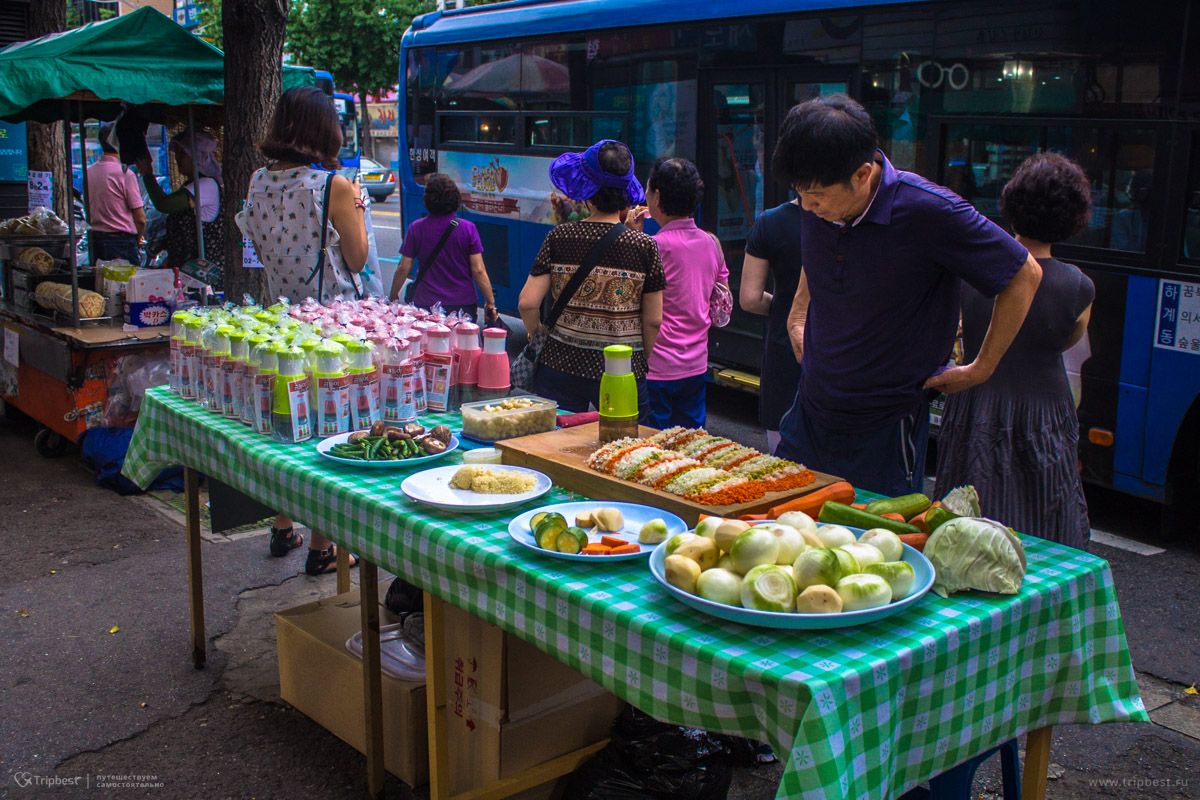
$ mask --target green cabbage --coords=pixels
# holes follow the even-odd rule
[[[935,569],[934,592],[944,598],[953,593],[968,589],[1005,594],[1018,593],[1027,568],[1022,543],[1008,528],[997,522],[983,518],[963,517],[946,521],[931,535],[923,551]]]
[[[973,485],[958,486],[945,496],[942,501],[942,507],[954,514],[961,517],[980,517],[982,513],[977,491]]]

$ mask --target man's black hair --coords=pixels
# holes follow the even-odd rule
[[[804,189],[848,183],[857,169],[875,159],[878,137],[871,117],[861,105],[845,94],[833,94],[812,99],[794,106],[781,125],[772,163],[772,171],[776,180],[789,187]]]
[[[109,154],[114,154],[118,152],[117,148],[112,145],[109,140],[116,124],[110,122],[102,125],[99,130],[99,143],[103,152]]]
[[[619,143],[611,142],[601,147],[598,155],[601,168],[610,174],[624,177],[629,171],[633,162],[631,154],[626,146]],[[631,206],[627,190],[623,188],[601,187],[593,196],[588,199],[600,213],[616,213]]]
[[[692,162],[683,158],[658,159],[652,169],[647,187],[659,192],[659,204],[665,214],[672,217],[686,217],[694,215],[703,196],[704,185],[697,169]]]

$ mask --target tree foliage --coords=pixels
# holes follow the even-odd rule
[[[422,0],[309,0],[292,4],[288,23],[287,49],[296,63],[327,70],[333,73],[339,90],[352,89],[354,94],[382,94],[396,86],[399,79],[399,49],[402,36],[414,16],[433,10],[435,4]]]
[[[202,0],[199,16],[201,26],[194,32],[201,38],[218,48],[224,50],[222,11],[222,0]]]

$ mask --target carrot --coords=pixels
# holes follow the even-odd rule
[[[898,534],[902,543],[907,544],[919,551],[923,551],[924,547],[930,536],[928,533],[920,533],[916,534]]]
[[[603,535],[600,542],[601,545],[611,548],[621,547],[630,544],[626,540],[618,537]]]
[[[893,512],[888,512],[880,515],[880,516],[900,522],[907,522],[901,514]]]
[[[926,515],[934,508],[941,507],[941,501],[935,501],[931,506],[921,513],[911,518],[908,522],[920,528],[927,533],[931,533],[926,529]]]
[[[807,493],[770,509],[768,517],[773,519],[788,511],[800,511],[807,514],[815,519],[826,501],[832,501],[849,503],[854,500],[855,492],[850,483],[845,481],[840,481]]]
[[[868,504],[862,503],[851,503],[851,507],[861,510],[866,510]]]
[[[637,553],[641,551],[641,546],[635,542],[630,544],[624,544],[618,547],[614,547],[610,550],[609,555],[617,555],[629,553]]]
[[[751,522],[759,522],[768,520],[772,518],[769,514],[761,513],[759,514],[744,514],[739,517],[740,520]]]
[[[611,553],[612,548],[602,544],[589,544],[581,549],[581,553],[587,555],[607,555]]]

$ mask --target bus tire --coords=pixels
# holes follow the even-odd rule
[[[1177,541],[1195,540],[1200,534],[1200,515],[1195,499],[1200,493],[1200,398],[1192,404],[1176,438],[1168,468],[1168,497],[1162,508],[1160,518],[1160,533],[1167,539]]]

